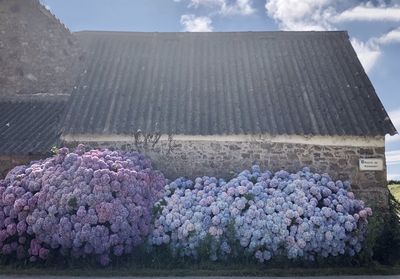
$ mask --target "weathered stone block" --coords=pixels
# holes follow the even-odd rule
[[[372,148],[360,148],[358,153],[361,155],[373,155],[374,153],[374,149]]]
[[[37,155],[1,155],[0,158],[0,179],[5,177],[8,172],[13,168],[16,166],[23,165],[30,163],[32,161],[38,160],[43,158],[43,156]]]
[[[333,179],[351,180],[354,188],[357,192],[366,191],[371,195],[378,192],[377,197],[369,197],[368,203],[372,203],[376,200],[381,199],[387,194],[386,177],[386,170],[378,172],[360,172],[358,164],[360,158],[374,150],[374,156],[384,158],[384,149],[377,148],[373,149],[348,146],[338,147],[298,144],[293,144],[262,142],[227,142],[195,141],[179,141],[180,146],[168,154],[166,145],[160,145],[160,150],[156,152],[152,151],[146,151],[156,166],[166,174],[168,178],[173,179],[179,176],[186,176],[192,178],[197,176],[210,175],[228,178],[234,173],[250,167],[255,162],[259,163],[263,169],[267,168],[273,171],[284,169],[295,172],[305,166],[310,166],[313,171],[330,174]],[[115,142],[110,145],[118,148],[122,143]],[[100,143],[100,146],[109,147],[110,143]],[[379,200],[377,204],[381,206],[385,204]]]

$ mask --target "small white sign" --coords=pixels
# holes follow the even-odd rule
[[[367,158],[368,159],[362,158],[364,159],[359,159],[359,166],[361,171],[382,171],[383,169],[383,159]]]

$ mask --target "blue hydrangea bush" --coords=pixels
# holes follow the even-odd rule
[[[211,260],[219,260],[246,255],[250,255],[260,262],[266,262],[278,256],[290,259],[300,259],[313,260],[317,257],[345,255],[353,256],[361,250],[368,224],[367,218],[372,215],[372,210],[364,205],[362,201],[356,199],[350,188],[350,182],[334,181],[326,174],[313,173],[307,168],[292,174],[282,170],[274,174],[269,171],[262,172],[258,166],[253,166],[251,170],[244,171],[228,182],[212,177],[199,177],[193,181],[180,178],[165,186],[165,196],[155,204],[158,213],[154,223],[154,228],[149,239],[151,245],[168,247],[176,257],[186,257],[197,259],[205,250]]]
[[[81,145],[74,153],[63,147],[56,156],[24,166],[14,168],[0,183],[0,255],[14,255],[19,259],[27,259],[34,261],[47,259],[52,251],[70,257],[77,258],[94,255],[102,265],[108,265],[111,257],[131,253],[133,249],[145,241],[150,233],[153,208],[154,203],[162,197],[166,181],[161,173],[152,169],[150,161],[139,153],[104,150],[93,150],[85,152]]]
[[[14,168],[0,183],[0,256],[11,257],[32,262],[46,260],[53,255],[63,256],[69,259],[94,258],[103,265],[108,265],[112,259],[135,252],[145,257],[141,244],[146,244],[153,252],[164,248],[178,258],[200,259],[205,256],[214,261],[249,256],[262,263],[278,257],[313,260],[317,257],[345,255],[353,256],[360,251],[367,231],[368,217],[372,215],[371,209],[355,198],[348,182],[334,181],[326,174],[312,173],[307,167],[297,173],[261,171],[258,166],[242,172],[229,181],[206,176],[197,178],[193,181],[181,178],[169,183],[160,172],[153,169],[150,160],[143,155],[135,152],[96,150],[85,151],[84,145],[71,152],[64,147],[53,157]]]

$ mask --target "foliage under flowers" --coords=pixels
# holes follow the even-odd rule
[[[308,168],[293,174],[281,170],[273,175],[270,171],[262,172],[258,166],[253,166],[251,171],[244,171],[228,182],[211,177],[196,178],[195,182],[180,178],[165,187],[166,195],[156,205],[158,215],[155,221],[155,227],[149,240],[152,245],[167,245],[177,256],[197,258],[205,254],[212,260],[223,259],[251,253],[260,262],[268,261],[275,256],[284,256],[290,259],[302,257],[311,261],[317,256],[327,257],[347,254],[353,256],[361,250],[368,224],[367,217],[373,214],[371,209],[365,207],[362,201],[355,199],[348,182],[334,181],[326,174],[311,173]]]
[[[28,258],[32,261],[48,258],[50,252],[54,251],[77,258],[95,254],[102,265],[107,265],[112,255],[118,256],[129,253],[146,239],[150,232],[153,204],[163,196],[162,189],[166,183],[162,174],[152,169],[149,160],[139,153],[102,150],[94,150],[84,153],[84,147],[80,145],[74,153],[65,148],[60,149],[57,155],[51,158],[14,168],[0,184],[0,249],[2,255],[16,255],[18,259]]]

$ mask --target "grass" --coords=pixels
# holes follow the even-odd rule
[[[0,275],[6,275],[21,276],[25,275],[36,276],[48,275],[53,276],[85,276],[92,277],[101,276],[108,277],[117,276],[121,277],[128,276],[162,277],[167,276],[198,276],[202,277],[211,276],[254,276],[258,277],[273,276],[310,276],[363,275],[400,275],[400,264],[384,265],[372,260],[367,263],[363,263],[362,259],[349,257],[318,258],[313,262],[298,260],[288,260],[284,258],[274,259],[264,264],[260,264],[246,256],[225,262],[213,262],[206,259],[197,261],[186,259],[176,259],[166,256],[168,251],[162,250],[143,258],[142,250],[122,258],[114,258],[112,264],[106,267],[101,267],[93,257],[84,258],[77,260],[67,260],[63,258],[54,258],[45,263],[16,262],[7,258],[0,258]]]
[[[388,186],[390,191],[396,199],[396,200],[400,202],[400,184],[393,184]]]
[[[342,275],[391,275],[400,274],[400,266],[391,267],[378,265],[367,267],[347,267],[303,268],[299,267],[289,268],[268,268],[268,266],[252,265],[227,265],[219,264],[211,265],[207,264],[207,266],[198,265],[190,267],[176,268],[167,269],[163,268],[150,268],[134,266],[128,267],[115,267],[99,268],[90,267],[68,268],[55,268],[25,267],[25,268],[9,266],[0,266],[0,274],[42,276],[40,275],[66,276],[105,276],[109,277],[114,276],[310,276],[318,274],[319,276]]]

